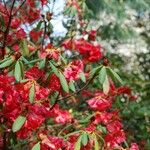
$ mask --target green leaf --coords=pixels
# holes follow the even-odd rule
[[[79,75],[80,79],[85,83],[86,83],[86,80],[85,75],[82,71]]]
[[[28,56],[29,55],[29,51],[27,43],[28,42],[24,39],[20,42],[20,46],[22,53],[23,56]]]
[[[85,147],[87,145],[88,141],[88,134],[84,132],[82,136],[82,143]]]
[[[81,146],[82,134],[78,139],[76,143],[75,142],[75,146],[74,150],[80,150]]]
[[[29,102],[32,103],[33,103],[35,95],[35,87],[34,83],[33,83],[30,89],[29,94]]]
[[[107,76],[106,74],[105,80],[103,84],[103,92],[106,94],[108,94],[110,87],[109,81]]]
[[[50,67],[51,65],[52,71],[57,75],[55,76],[59,77],[59,73],[57,68],[50,62]]]
[[[21,69],[21,77],[24,78],[24,65],[22,61],[19,61]]]
[[[94,150],[100,150],[100,147],[96,136],[95,134],[94,143]]]
[[[65,77],[64,76],[61,72],[59,72],[59,76],[60,82],[64,91],[68,93],[69,93],[69,89],[68,84]]]
[[[74,93],[76,91],[74,83],[73,79],[72,81],[71,79],[69,83],[69,87]]]
[[[11,59],[9,58],[11,57],[8,57],[4,58],[4,59],[0,61],[0,65],[1,64],[7,60]]]
[[[59,94],[59,92],[55,92],[54,94],[51,94],[50,99],[50,104],[53,105],[54,105],[57,98]]]
[[[33,146],[31,150],[40,150],[40,142],[37,143]]]
[[[12,131],[15,132],[19,131],[24,124],[26,120],[26,117],[20,115],[20,117],[19,115],[13,124],[12,127]]]
[[[19,61],[17,61],[15,65],[15,68],[14,75],[17,81],[20,81],[22,77],[21,73],[22,75],[21,71],[21,67]]]
[[[5,62],[4,60],[0,65],[0,69],[10,66],[14,61],[14,59],[10,57],[8,60],[7,58]]]
[[[99,72],[102,67],[103,66],[99,66],[99,67],[94,68],[90,71],[89,75],[91,79],[95,74],[97,74]]]
[[[62,61],[66,66],[67,62],[67,61],[61,54],[60,57]]]
[[[103,84],[105,80],[107,74],[106,73],[106,68],[104,67],[103,66],[99,73],[99,80],[101,84]]]
[[[110,73],[111,77],[112,76],[122,84],[123,84],[123,82],[119,75],[110,68],[107,68]]]
[[[46,59],[44,59],[40,62],[39,63],[38,68],[41,69],[45,67]]]
[[[36,30],[39,31],[43,22],[44,21],[39,21],[36,27]]]

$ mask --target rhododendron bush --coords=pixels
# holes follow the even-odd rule
[[[0,126],[0,149],[15,149],[50,150],[112,150],[116,149],[121,150],[139,150],[137,143],[127,144],[127,136],[124,131],[122,121],[119,113],[119,109],[114,108],[113,104],[116,98],[121,95],[125,95],[130,100],[135,100],[136,98],[132,93],[131,89],[125,86],[119,75],[115,72],[110,60],[107,59],[107,54],[103,54],[103,47],[96,41],[96,30],[87,31],[86,20],[86,16],[84,12],[85,7],[85,2],[73,0],[71,1],[66,1],[66,7],[63,13],[71,20],[71,24],[65,37],[60,40],[55,40],[51,35],[53,32],[53,27],[50,20],[55,17],[52,10],[45,10],[44,8],[49,6],[50,0],[11,0],[10,5],[4,1],[0,3],[0,39],[1,43],[0,52]],[[25,29],[26,25],[30,30]]]

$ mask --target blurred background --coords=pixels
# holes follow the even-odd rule
[[[115,68],[118,73],[122,78],[127,86],[129,86],[137,99],[132,101],[130,101],[123,97],[118,98],[113,106],[121,110],[121,116],[124,123],[125,130],[126,130],[129,137],[128,142],[133,141],[140,143],[142,148],[148,150],[150,149],[150,1],[148,0],[80,0],[79,2],[83,10],[82,15],[85,19],[86,27],[85,27],[87,31],[93,30],[97,30],[98,42],[103,47],[103,53],[110,59],[112,67]],[[60,30],[65,31],[61,34],[62,38],[64,33],[69,35],[70,26],[69,25],[70,22],[76,24],[76,20],[78,19],[75,15],[75,10],[69,8],[64,11],[59,13],[62,17],[60,22],[62,26]],[[73,31],[78,32],[82,27],[77,24],[77,28],[70,29]],[[61,39],[59,34],[55,34],[54,40],[57,36]],[[65,5],[63,0],[62,0],[60,4]],[[53,4],[57,2],[54,0]]]

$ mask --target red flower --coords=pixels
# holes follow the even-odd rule
[[[118,117],[118,112],[116,111],[112,112],[107,112],[97,113],[95,116],[94,124],[95,122],[95,124],[102,123],[106,125],[115,120],[120,120],[119,115]]]
[[[42,33],[43,32],[39,31],[31,30],[30,32],[30,36],[33,41],[37,42],[40,37],[41,37]]]
[[[56,59],[54,60],[58,60],[59,56],[59,49],[58,49],[54,47],[52,46],[54,45],[49,44],[45,47],[44,51],[41,52],[40,55],[41,58],[47,58],[45,57]]]
[[[115,121],[114,122],[110,122],[110,123],[106,125],[108,126],[106,126],[108,131],[112,133],[113,132],[119,131],[123,126],[121,122],[119,121]]]
[[[64,110],[60,110],[58,113],[56,119],[55,117],[55,122],[59,124],[63,124],[70,123],[72,121],[72,117],[69,112]]]
[[[40,18],[40,10],[38,10],[33,7],[29,9],[28,13],[29,15],[25,17],[24,21],[25,20],[26,20],[30,23],[34,22],[35,21]]]
[[[96,38],[97,31],[96,30],[92,30],[88,33],[89,35],[89,39],[92,41],[94,41]]]
[[[39,80],[40,79],[44,77],[44,71],[40,69],[37,68],[39,67],[34,67],[30,68],[25,74],[25,77],[29,79]]]
[[[125,141],[125,133],[121,130],[111,133],[108,133],[105,137],[106,146],[110,148],[114,148],[118,146],[118,144],[119,144]]]
[[[46,4],[47,2],[47,0],[40,0],[42,5],[42,6]]]
[[[61,86],[59,78],[54,74],[52,74],[50,78],[49,85],[48,86],[50,90],[50,92],[60,91],[61,90]]]
[[[87,102],[90,107],[91,108],[95,110],[102,111],[103,111],[111,107],[111,101],[106,99],[104,99],[100,97],[96,96],[98,97],[95,97],[87,101]]]
[[[81,60],[76,60],[74,61],[73,61],[65,68],[64,73],[65,77],[69,80],[75,80],[79,79],[79,75],[82,71],[83,73],[83,64]]]
[[[89,43],[86,41],[82,39],[75,41],[75,48],[79,51],[82,56],[83,54],[83,58],[85,61],[94,62],[100,60],[102,58],[101,47],[100,45],[94,45],[90,43]]]
[[[13,20],[12,18],[11,26],[13,29],[17,29],[20,25],[21,24],[21,20],[18,18],[14,18]]]
[[[68,49],[72,50],[70,49],[77,50],[83,57],[84,61],[95,62],[95,61],[99,61],[102,57],[103,56],[101,52],[101,46],[99,45],[94,45],[88,42],[83,39],[78,39],[80,40],[66,40],[66,41],[62,43],[62,47],[63,46],[67,49]]]
[[[139,148],[137,144],[135,143],[131,143],[131,148],[130,146],[129,150],[139,150]]]
[[[41,138],[43,138],[42,142],[41,143],[41,150],[54,150],[61,149],[65,149],[66,145],[66,144],[63,139],[58,137],[50,136],[47,137],[46,135],[42,135]]]
[[[18,39],[22,39],[26,37],[26,33],[22,28],[18,30],[17,29],[16,36]]]

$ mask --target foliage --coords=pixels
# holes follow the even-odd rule
[[[92,13],[88,8],[85,1],[67,1],[64,15],[68,19],[66,27],[68,31],[65,37],[58,38],[52,37],[53,29],[51,21],[54,16],[53,8],[45,11],[45,7],[50,8],[50,4],[53,6],[58,1],[38,0],[40,1],[26,0],[19,1],[14,0],[12,1],[4,1],[0,3],[0,22],[1,26],[0,33],[1,46],[0,61],[0,107],[1,111],[0,128],[0,137],[1,139],[0,148],[4,150],[9,149],[16,149],[49,150],[89,150],[93,149],[98,150],[102,149],[107,150],[139,150],[138,145],[128,138],[131,136],[129,130],[124,130],[119,111],[125,106],[120,104],[121,97],[124,97],[128,106],[131,100],[135,104],[128,107],[139,108],[136,97],[130,88],[124,85],[127,81],[124,74],[115,71],[115,64],[112,66],[108,55],[108,59],[103,53],[101,44],[97,44],[97,32],[94,30],[87,31],[86,17],[88,20]],[[142,117],[148,110],[146,106],[138,110]],[[131,119],[128,115],[128,110],[124,110],[123,117],[127,115]],[[140,140],[148,137],[139,137]]]

